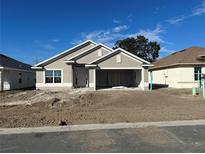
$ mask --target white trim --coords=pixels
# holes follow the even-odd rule
[[[144,68],[141,67],[101,67],[98,69],[116,69],[120,70],[121,68],[121,70],[128,69],[133,69],[134,70],[135,69],[140,70]]]
[[[144,63],[139,60],[134,58],[133,57],[122,52],[123,55],[128,57],[140,63],[140,64]]]
[[[37,67],[33,66],[33,67],[30,68],[32,69],[42,69],[42,67]]]
[[[89,87],[93,87],[92,88],[94,87],[94,83],[89,83]]]
[[[100,43],[101,44],[99,44],[95,46],[80,53],[71,57],[68,59],[67,58],[68,61],[74,58],[77,58],[78,56],[83,55],[83,54],[88,52],[89,51],[94,49],[98,47],[102,47],[108,51],[109,52],[113,51],[114,50],[110,48]],[[96,51],[95,49],[94,51]]]
[[[89,63],[90,64],[91,64],[98,61],[99,60],[104,58],[114,53],[114,52],[114,51],[107,54],[105,54],[105,55],[94,60]]]
[[[64,60],[65,63],[75,63],[75,61],[71,60]]]
[[[141,89],[144,90],[145,90],[145,86],[144,83],[145,85],[144,78],[144,68],[142,68],[141,73],[141,84],[140,82],[141,86]]]
[[[93,69],[93,86],[95,92],[96,89],[96,69]]]
[[[85,67],[96,67],[98,65],[92,64],[86,64]]]
[[[43,83],[36,83],[36,88],[41,88],[41,87],[43,88],[46,87],[44,88],[49,87],[72,87],[72,83],[45,83],[47,84]]]
[[[177,67],[179,66],[182,67],[186,67],[186,65],[192,65],[192,67],[196,66],[197,65],[205,65],[205,63],[173,63],[173,64],[161,66],[156,66],[155,68],[155,65],[152,69],[151,67],[150,70],[155,70],[162,69],[170,67],[175,67],[173,66]]]
[[[35,66],[37,66],[49,61],[53,59],[58,57],[59,56],[64,54],[72,50],[85,44],[89,42],[95,45],[97,44],[91,40],[86,40],[88,41],[85,41],[77,45],[62,52],[56,55],[51,57],[51,58],[45,60],[39,63],[34,65]]]
[[[112,52],[109,53],[101,57],[96,59],[96,60],[90,62],[89,64],[92,64],[104,58],[109,56],[110,55],[114,54],[119,51],[123,52],[134,59],[134,60],[138,62],[141,61],[142,61],[141,64],[143,62],[147,64],[147,65],[151,64],[151,63],[147,61],[142,59],[143,58],[140,58],[137,56],[121,48],[118,48],[116,49]]]
[[[117,48],[116,50],[120,50],[129,55],[132,56],[137,59],[145,63],[149,64],[151,63],[147,61],[129,52],[121,48]],[[114,51],[115,51],[115,50],[114,49]]]
[[[63,75],[64,77],[63,69],[55,69],[57,68],[53,69],[49,68],[50,69],[44,69],[43,74],[43,84],[55,84],[53,85],[57,84],[61,84],[65,82],[64,81]],[[60,70],[61,72],[61,83],[53,83],[55,82],[51,83],[46,83],[45,80],[45,71],[50,71],[48,70],[56,71]],[[53,78],[53,80],[54,80],[54,79]]]
[[[64,61],[73,61],[71,59],[75,58],[93,49],[97,47],[98,46],[100,45],[97,45],[84,51],[78,54],[71,57]]]
[[[148,89],[149,87],[149,82],[144,82],[144,88]]]
[[[34,72],[32,73],[36,72],[34,70],[30,70],[20,69],[7,67],[0,67],[0,70],[11,70],[16,71],[29,72]]]
[[[198,83],[198,81],[179,81],[176,83],[181,83],[194,84]]]
[[[147,65],[148,64],[144,64],[140,66],[155,66],[153,64]]]
[[[108,50],[111,50],[108,52],[112,52],[113,50],[113,49],[101,43],[98,44]]]

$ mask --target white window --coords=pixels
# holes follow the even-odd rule
[[[200,67],[194,67],[194,77],[195,81],[201,80],[202,70],[202,68]],[[198,80],[198,78],[199,78],[199,79]]]
[[[117,63],[121,63],[122,60],[121,55],[117,55],[116,57],[116,61]]]
[[[98,57],[101,57],[102,55],[102,50],[100,48],[98,51]]]
[[[46,70],[45,73],[45,83],[61,83],[62,81],[62,74],[61,70]]]

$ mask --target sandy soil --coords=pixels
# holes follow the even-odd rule
[[[152,94],[148,92],[138,91],[125,91],[121,90],[111,91],[100,91],[94,92],[81,90],[75,91],[68,91],[58,92],[33,90],[25,91],[16,91],[0,93],[0,104],[5,104],[0,106],[0,127],[31,127],[53,125],[58,125],[60,120],[64,121],[67,124],[103,123],[128,122],[156,121],[173,120],[203,119],[205,119],[205,101],[198,96],[191,96],[191,90],[183,89],[184,90],[169,89],[160,89],[158,90],[154,90]],[[15,105],[15,102],[25,102],[20,105]],[[12,103],[14,104],[4,105],[8,103]]]

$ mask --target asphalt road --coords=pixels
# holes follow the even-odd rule
[[[152,127],[132,129],[120,129],[106,130],[84,131],[67,132],[45,133],[17,134],[7,135],[0,135],[0,152],[205,152],[205,126],[179,126],[175,127]]]

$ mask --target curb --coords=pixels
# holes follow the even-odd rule
[[[142,128],[152,126],[163,127],[182,126],[190,126],[201,125],[205,125],[205,119],[200,119],[202,120],[191,120],[173,121],[169,121],[151,122],[146,122],[128,123],[123,123],[105,124],[83,124],[79,125],[61,126],[50,126],[40,127],[22,128],[0,128],[0,135],[7,134],[18,134],[37,133],[41,133],[56,132],[60,132],[79,131],[97,130],[112,129],[116,129],[135,128]]]

